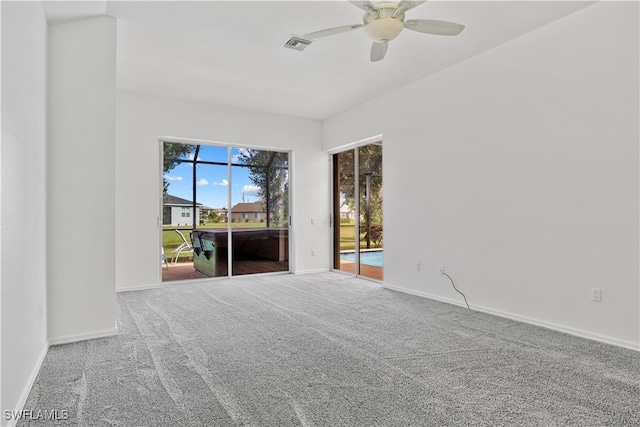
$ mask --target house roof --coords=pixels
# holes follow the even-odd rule
[[[194,205],[192,201],[175,196],[167,194],[166,193],[164,200],[164,205],[167,206],[190,206]],[[200,207],[203,205],[200,203],[196,203],[196,206]]]
[[[262,212],[266,212],[266,207],[264,201],[256,201],[258,202],[240,203],[234,205],[231,209],[231,213],[247,213]]]

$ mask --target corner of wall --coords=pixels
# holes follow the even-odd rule
[[[0,410],[21,410],[48,350],[46,310],[46,260],[40,251],[46,243],[46,136],[47,24],[42,4],[38,2],[2,2],[0,9],[2,40],[2,89],[1,108],[2,120],[0,184],[0,232],[2,236],[0,254],[1,285],[0,318],[1,373]],[[23,248],[25,242],[34,242],[39,252],[27,253],[16,248]]]
[[[47,257],[49,339],[54,343],[72,337],[83,337],[111,329],[116,316],[115,291],[115,210],[116,54],[117,35],[116,19],[105,16],[55,25],[49,28],[48,61],[48,144],[50,148],[47,158],[47,228],[48,232]],[[79,211],[69,210],[69,197],[74,197],[83,202]],[[73,257],[69,257],[69,249],[75,251]]]
[[[17,401],[14,408],[10,409],[5,408],[4,406],[1,408],[3,412],[2,414],[3,420],[6,420],[6,411],[11,411],[11,415],[20,413],[24,408],[31,390],[36,380],[48,352],[50,345],[46,344],[43,348],[39,355],[37,360],[32,369],[29,375]],[[11,416],[11,418],[6,425],[9,427],[15,426],[19,420],[17,416]]]

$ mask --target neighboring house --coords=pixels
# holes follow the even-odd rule
[[[240,222],[258,222],[266,220],[266,204],[262,199],[261,201],[245,203],[238,203],[231,208],[231,221]]]
[[[225,208],[212,208],[205,205],[199,205],[198,208],[200,216],[204,221],[207,221],[209,217],[212,213],[216,214],[222,219],[221,222],[227,222],[228,216],[228,210]]]
[[[203,205],[199,207],[200,212],[200,216],[206,221],[208,220],[209,216],[213,213],[217,214],[221,219],[220,223],[221,222],[227,222],[228,216],[228,210],[225,208],[213,208]]]
[[[199,207],[200,215],[206,217],[207,217],[211,212],[216,211],[218,210],[204,205],[200,205]]]
[[[355,214],[347,204],[345,202],[340,208],[340,219],[350,220],[354,220],[355,218]]]
[[[163,212],[163,225],[177,226],[184,225],[189,226],[193,225],[193,202],[191,201],[167,194],[164,199]],[[202,204],[196,202],[195,222],[199,225],[200,215],[200,209]]]
[[[213,210],[222,218],[222,222],[227,222],[228,220],[228,210],[225,208],[219,208]]]

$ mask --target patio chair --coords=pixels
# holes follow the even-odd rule
[[[176,229],[175,231],[179,234],[182,240],[182,242],[177,248],[173,250],[172,254],[176,254],[175,255],[172,262],[175,264],[177,262],[179,255],[183,252],[193,252],[193,248],[192,246],[187,240],[183,234],[183,233]]]
[[[165,253],[164,248],[165,247],[161,247],[161,260],[164,266],[166,266],[167,269],[169,269],[168,259]]]

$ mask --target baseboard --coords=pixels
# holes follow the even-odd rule
[[[40,354],[35,365],[34,366],[25,386],[20,396],[15,408],[14,413],[18,413],[23,410],[31,390],[34,384],[38,374],[42,366],[48,352],[50,345],[46,344]],[[6,426],[9,427],[13,427],[17,425],[18,418],[9,420]],[[4,412],[3,414],[3,421],[4,419]]]
[[[408,294],[419,296],[425,298],[434,300],[466,308],[466,306],[463,302],[448,298],[439,296],[424,292],[400,287],[383,283],[382,285],[384,288]],[[477,310],[475,306],[469,305],[475,310]],[[481,309],[476,311],[482,311]]]
[[[473,310],[517,321],[542,327],[575,336],[629,349],[637,351],[640,351],[640,344],[632,341],[624,340],[571,327],[541,320],[513,313],[495,309],[488,307],[469,304]],[[392,290],[422,297],[463,307],[467,307],[463,302],[423,292],[390,285],[385,283],[382,287]]]
[[[123,292],[156,289],[160,288],[163,285],[178,284],[201,283],[202,279],[190,279],[186,280],[180,280],[168,282],[161,284],[144,285],[134,286],[128,287],[116,288],[116,292]],[[310,274],[328,272],[332,270],[326,268],[324,269],[305,270],[295,271],[291,271],[292,274]],[[258,275],[280,275],[286,272],[274,272],[272,273],[263,273]],[[219,277],[213,277],[208,279],[220,280],[218,279],[227,279],[230,277],[224,276]],[[243,277],[241,276],[233,276],[230,278]]]
[[[87,340],[91,339],[102,338],[117,335],[118,333],[118,329],[114,328],[100,331],[96,331],[87,333],[70,335],[59,337],[49,339],[49,346],[64,344]]]
[[[128,287],[120,288],[116,288],[116,292],[138,291],[143,290],[156,289],[160,287],[160,285],[158,284],[154,284],[150,285],[141,285]]]
[[[324,269],[302,270],[298,270],[293,272],[293,274],[299,275],[306,274],[311,274],[322,273],[331,271],[330,269],[326,268]]]
[[[640,344],[628,340],[624,340],[609,336],[562,325],[512,313],[481,306],[475,306],[475,310],[505,318],[542,327],[575,336],[633,350],[640,352]]]

